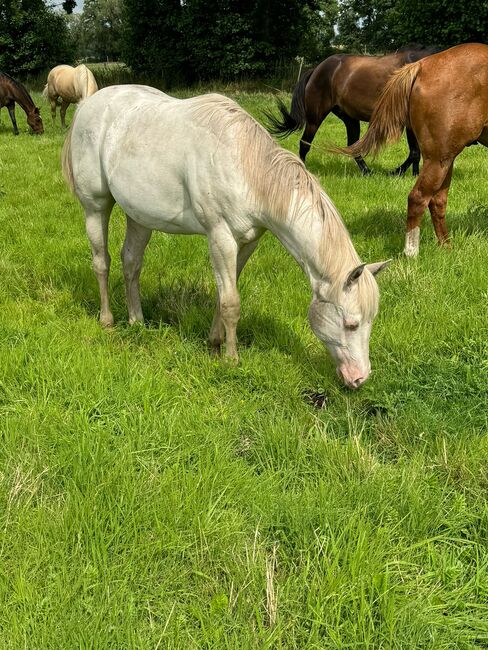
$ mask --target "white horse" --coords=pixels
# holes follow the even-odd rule
[[[264,231],[269,229],[293,256],[310,280],[313,298],[309,311],[310,327],[333,355],[339,375],[348,386],[356,388],[366,380],[370,372],[369,341],[372,322],[377,312],[379,293],[374,277],[387,263],[364,264],[360,261],[338,212],[318,183],[295,155],[281,149],[255,120],[229,98],[214,94],[179,100],[146,86],[127,85],[106,87],[80,105],[63,149],[63,173],[84,208],[87,234],[91,244],[94,270],[98,280],[101,299],[100,321],[105,327],[113,324],[108,295],[109,255],[107,246],[109,216],[116,201],[127,214],[126,238],[121,252],[130,322],[143,321],[139,290],[139,279],[144,251],[154,229],[168,233],[207,235],[218,292],[217,306],[209,337],[212,348],[217,352],[225,338],[227,355],[238,361],[236,328],[240,313],[240,301],[237,286],[238,277]]]
[[[56,114],[56,109],[59,99],[61,100],[60,109],[61,122],[63,127],[66,127],[65,120],[66,111],[70,103],[76,103],[83,99],[92,95],[99,90],[94,75],[84,64],[80,64],[75,68],[68,65],[59,65],[55,67],[49,72],[46,84],[43,93],[50,103],[51,107],[52,120],[54,125]]]

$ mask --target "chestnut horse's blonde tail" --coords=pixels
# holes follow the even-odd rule
[[[84,64],[79,64],[75,70],[77,88],[79,99],[84,99],[92,95],[99,90],[94,75]]]
[[[330,151],[355,157],[367,155],[368,153],[377,154],[384,145],[398,141],[402,134],[403,130],[408,123],[410,97],[413,86],[418,75],[422,64],[422,60],[407,65],[392,74],[381,94],[375,106],[367,131],[363,137],[351,146],[343,148],[335,147],[329,147]]]

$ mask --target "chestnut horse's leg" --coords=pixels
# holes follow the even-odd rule
[[[440,189],[432,198],[429,204],[429,209],[439,245],[450,246],[448,232],[445,219],[448,192],[452,176],[453,166],[452,162]]]
[[[443,188],[444,182],[449,172],[452,168],[452,159],[442,163],[438,160],[431,160],[427,159],[424,163],[422,171],[418,179],[408,197],[408,207],[407,228],[404,252],[406,256],[414,256],[418,255],[419,248],[420,228],[420,223],[424,212],[434,195]]]
[[[129,316],[129,323],[142,322],[144,321],[141,305],[140,296],[139,281],[145,249],[153,232],[149,229],[140,225],[126,215],[127,223],[126,235],[121,255],[126,288],[126,294]]]
[[[218,295],[217,300],[217,304],[212,323],[209,335],[209,346],[212,353],[217,354],[220,352],[220,347],[224,341],[225,331],[224,324],[221,316],[220,307],[220,299]],[[245,265],[257,246],[259,239],[256,240],[243,245],[238,251],[236,273],[236,284],[241,272]]]
[[[336,113],[338,116],[345,124],[347,133],[347,146],[350,146],[359,140],[360,136],[360,124],[359,120],[353,119],[344,113],[338,114]],[[363,176],[371,175],[371,171],[364,160],[360,155],[354,158]]]
[[[12,122],[14,135],[18,135],[20,133],[19,132],[15,116],[15,102],[10,102],[7,106],[10,117]]]
[[[406,129],[407,140],[409,147],[409,154],[406,160],[390,174],[400,176],[404,175],[410,166],[413,165],[413,176],[418,176],[419,172],[420,152],[419,146],[416,138],[414,134],[410,129]]]

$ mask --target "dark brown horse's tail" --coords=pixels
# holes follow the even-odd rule
[[[406,65],[392,75],[385,86],[375,106],[367,131],[363,137],[351,146],[343,148],[335,147],[330,147],[329,150],[336,153],[340,153],[355,157],[367,155],[368,153],[377,154],[384,145],[396,142],[401,137],[404,127],[408,124],[410,96],[412,89],[421,67],[422,60]]]
[[[270,133],[280,138],[283,138],[303,127],[306,121],[305,101],[305,88],[313,70],[313,68],[304,74],[296,85],[292,97],[291,108],[290,113],[282,100],[278,100],[277,107],[281,114],[281,119],[269,112],[264,111],[267,121],[266,126]]]

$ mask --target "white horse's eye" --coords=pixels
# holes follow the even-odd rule
[[[344,326],[347,330],[352,331],[353,331],[357,330],[359,326],[359,322],[354,321],[350,321],[346,320],[345,322],[344,320]]]

